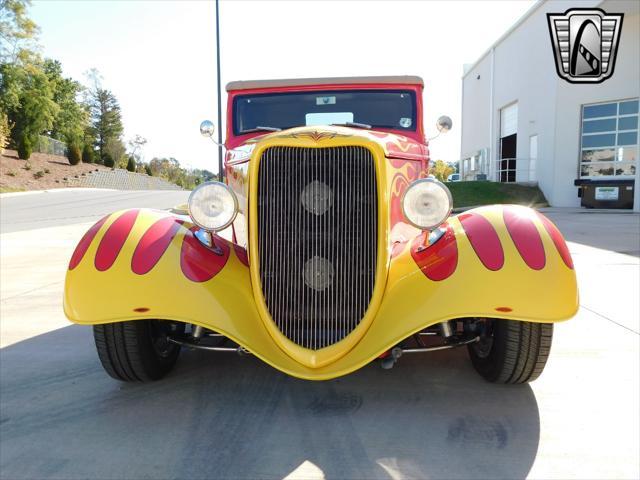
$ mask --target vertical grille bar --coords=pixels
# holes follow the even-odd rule
[[[273,147],[266,149],[260,162],[258,178],[258,227],[259,265],[263,296],[272,319],[284,335],[295,343],[309,349],[319,349],[340,341],[358,326],[368,308],[375,283],[377,252],[377,203],[376,170],[371,152],[362,146],[321,148]]]

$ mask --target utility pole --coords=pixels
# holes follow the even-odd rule
[[[217,58],[217,104],[218,112],[217,110],[218,120],[217,119],[218,127],[218,152],[219,174],[219,181],[223,182],[223,159],[222,136],[222,127],[221,86],[221,72],[220,49],[220,39],[219,16],[219,0],[215,0],[216,20],[216,36]]]

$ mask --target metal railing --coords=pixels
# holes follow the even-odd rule
[[[537,184],[536,167],[537,159],[517,157],[518,158],[507,158],[490,161],[478,161],[478,159],[469,157],[459,160],[459,172],[461,181],[469,181],[486,180],[495,182],[510,183],[522,183]]]
[[[495,168],[490,180],[503,183],[537,183],[536,168],[537,159],[525,158],[517,157],[519,158],[508,158],[495,160]]]
[[[40,135],[34,149],[36,152],[53,155],[62,156],[66,156],[68,151],[67,146],[65,143],[55,139],[46,136]]]

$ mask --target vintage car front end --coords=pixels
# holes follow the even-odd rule
[[[99,354],[106,371],[120,380],[144,380],[162,377],[175,362],[180,346],[253,354],[283,372],[304,379],[323,380],[345,375],[377,359],[388,368],[402,355],[467,345],[475,368],[489,381],[516,384],[534,379],[541,373],[550,346],[552,324],[574,316],[579,298],[571,258],[561,234],[547,218],[527,207],[498,205],[478,208],[451,217],[451,200],[445,185],[426,177],[429,158],[426,144],[395,132],[354,127],[311,125],[249,136],[230,148],[226,163],[227,185],[204,185],[191,194],[190,216],[158,210],[130,210],[111,214],[92,227],[79,244],[69,264],[64,299],[65,314],[76,323],[93,325]],[[218,230],[233,223],[233,235],[220,235]],[[508,356],[508,348],[521,349]]]

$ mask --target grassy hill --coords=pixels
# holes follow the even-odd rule
[[[548,205],[544,195],[537,186],[529,186],[483,181],[471,181],[469,182],[452,182],[446,183],[452,194],[453,198],[454,208],[493,204],[516,204],[532,206],[533,205]]]

